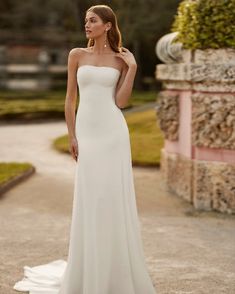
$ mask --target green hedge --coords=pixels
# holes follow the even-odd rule
[[[215,49],[222,48],[235,48],[235,0],[183,0],[180,4],[172,26],[172,32],[178,31],[179,33],[175,41],[183,42],[183,47],[187,49],[204,49],[211,48]]]

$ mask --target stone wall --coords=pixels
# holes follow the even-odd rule
[[[235,213],[235,82],[235,49],[221,49],[209,50],[181,50],[181,57],[178,52],[178,62],[173,62],[156,65],[156,78],[163,82],[163,88],[156,102],[157,121],[164,135],[165,145],[161,155],[161,168],[166,183],[170,190],[193,204],[197,209],[210,210],[216,210],[222,212]]]
[[[220,148],[231,149],[235,150],[235,95],[233,94],[208,93],[202,93],[198,92],[192,94],[192,133],[193,145],[198,146],[204,146],[212,148]]]
[[[178,93],[172,95],[166,91],[165,92],[161,92],[158,96],[158,102],[156,106],[157,112],[158,112],[159,126],[160,128],[163,132],[165,138],[173,141],[178,139],[179,113],[178,97]]]

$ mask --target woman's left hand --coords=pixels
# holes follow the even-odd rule
[[[126,48],[125,47],[121,47],[122,51],[123,52],[117,53],[116,52],[116,56],[117,56],[123,59],[125,63],[126,63],[128,67],[137,67],[137,64],[133,54]]]

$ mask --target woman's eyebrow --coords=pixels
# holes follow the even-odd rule
[[[95,20],[95,17],[93,16],[91,17],[90,18],[90,19],[94,18]],[[87,18],[84,19],[87,20]]]

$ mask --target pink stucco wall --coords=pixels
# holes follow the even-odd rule
[[[165,140],[165,144],[164,147],[167,152],[171,152],[178,153],[185,156],[185,157],[192,158],[191,129],[191,97],[191,91],[182,91],[181,93],[180,91],[179,104],[179,140],[177,141],[173,141]]]
[[[234,150],[220,149],[201,147],[197,147],[193,146],[193,156],[192,158],[200,160],[215,161],[226,162],[231,164],[235,164],[235,152]]]
[[[181,91],[179,99],[179,107],[180,111],[179,116],[179,140],[175,141],[165,140],[164,147],[166,152],[175,153],[182,155],[190,159],[195,159],[209,161],[217,161],[230,163],[235,164],[235,150],[219,149],[202,147],[198,147],[192,146],[191,135],[191,123],[192,107],[191,100],[190,95],[191,97],[191,91]],[[172,93],[176,93],[173,90]]]

